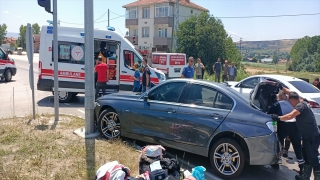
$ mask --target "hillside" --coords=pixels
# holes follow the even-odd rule
[[[241,46],[242,52],[245,51],[249,51],[256,50],[260,51],[261,50],[270,50],[275,51],[279,48],[279,52],[285,52],[289,53],[290,52],[292,47],[297,40],[298,39],[282,39],[284,40],[280,40],[262,41],[242,41]],[[240,50],[240,42],[236,42],[238,50],[239,48]]]

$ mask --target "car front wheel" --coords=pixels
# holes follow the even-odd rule
[[[114,110],[110,109],[107,109],[103,111],[102,112],[99,116],[98,123],[98,129],[102,137],[106,138],[107,139],[114,139],[118,137],[120,137],[120,121],[118,115]]]
[[[223,179],[230,179],[239,176],[242,171],[244,167],[244,159],[245,159],[243,150],[239,144],[235,141],[229,138],[222,138],[215,142],[212,147],[210,153],[210,162],[213,169],[215,173]]]

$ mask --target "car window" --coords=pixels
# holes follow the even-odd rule
[[[181,94],[184,88],[186,83],[184,82],[173,82],[171,83],[166,83],[162,85],[157,87],[149,93],[149,99],[152,100],[170,102],[178,102]]]
[[[287,81],[291,84],[296,88],[302,93],[319,93],[320,91],[315,87],[311,84],[310,84],[305,81]]]
[[[200,106],[213,108],[226,109],[231,109],[233,105],[233,101],[228,97],[224,94],[215,89],[196,84],[191,84],[193,85],[190,85],[186,94],[181,103],[197,105]]]
[[[0,50],[0,59],[5,60],[6,55],[2,50],[1,48]]]
[[[242,87],[247,88],[255,88],[255,87],[259,82],[259,78],[257,77],[253,77],[255,78],[251,78],[246,80],[241,83],[242,85]]]
[[[214,102],[214,106],[212,107],[220,109],[225,109],[230,110],[233,106],[233,100],[229,98],[229,97],[224,94],[220,92],[218,92],[217,96]]]

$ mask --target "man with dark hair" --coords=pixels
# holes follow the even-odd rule
[[[221,66],[220,58],[219,57],[217,61],[213,66],[213,71],[215,75],[215,82],[219,82],[220,84],[220,75],[222,67]]]
[[[283,121],[278,120],[277,123],[277,131],[278,139],[280,142],[282,148],[281,151],[281,155],[284,157],[288,157],[288,149],[285,149],[284,144],[284,139],[288,136],[289,136],[293,145],[294,151],[295,152],[299,167],[301,172],[303,168],[304,161],[302,156],[301,137],[296,124],[296,120],[297,119],[293,118],[291,120]],[[287,97],[284,91],[280,90],[275,100],[275,102],[270,108],[267,113],[268,114],[276,114],[280,116],[287,114],[293,111],[293,108],[291,104],[287,101]],[[277,150],[280,151],[280,149]]]
[[[188,62],[188,66],[184,67],[183,72],[182,70],[181,78],[194,78],[194,59],[193,57],[189,57]]]
[[[320,180],[320,164],[318,158],[319,153],[318,150],[320,142],[320,135],[318,127],[316,123],[315,117],[312,111],[307,103],[301,99],[299,95],[295,92],[291,91],[288,89],[283,87],[279,83],[279,88],[289,95],[289,100],[290,104],[294,107],[294,110],[287,114],[280,116],[273,114],[271,115],[272,119],[277,120],[286,121],[291,119],[296,118],[297,127],[301,135],[302,139],[302,152],[305,162],[299,176],[298,174],[295,178],[297,180],[309,180],[311,175],[312,170],[313,168],[315,180]]]
[[[150,70],[148,66],[148,60],[144,57],[142,62],[144,69],[142,79],[142,92],[144,92],[148,91],[151,86],[150,79],[150,74],[151,74]]]
[[[105,95],[106,93],[106,87],[108,80],[108,69],[109,69],[107,64],[103,62],[102,58],[100,55],[98,58],[97,65],[95,67],[94,71],[97,72],[96,92],[95,97],[97,99],[99,95],[100,90],[102,90],[102,94]]]
[[[320,89],[320,87],[319,78],[315,78],[313,84],[313,85],[319,89]]]

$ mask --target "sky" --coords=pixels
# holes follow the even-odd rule
[[[301,38],[305,36],[311,36],[320,35],[320,0],[192,0],[190,1],[208,9],[210,13],[216,17],[221,19],[227,32],[232,37],[234,41],[239,41],[241,37],[243,41],[253,41]],[[37,23],[41,26],[48,24],[46,20],[52,20],[52,15],[48,13],[41,7],[37,5],[37,0],[0,0],[0,24],[5,23],[8,27],[7,31],[19,33],[20,24]],[[106,29],[107,24],[107,10],[110,9],[110,25],[114,27],[120,34],[125,35],[127,31],[125,27],[125,10],[122,6],[136,0],[94,0],[94,18],[96,21],[94,28]],[[58,6],[58,18],[61,22],[61,26],[84,27],[84,0],[57,0]],[[319,13],[318,15],[308,16],[275,17],[271,18],[238,18],[246,16],[268,16],[285,15],[308,14],[314,14]],[[237,18],[229,18],[231,17],[239,17]],[[97,20],[101,15],[102,17]]]

